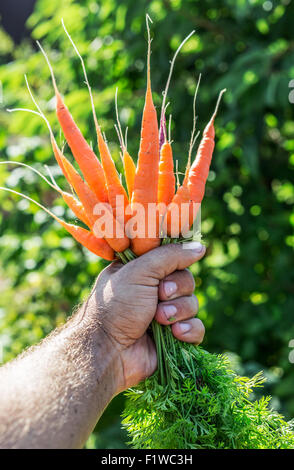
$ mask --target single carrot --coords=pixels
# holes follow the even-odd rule
[[[158,204],[162,203],[166,205],[166,207],[172,202],[175,195],[175,180],[173,158],[171,143],[170,133],[171,119],[169,122],[169,142],[166,133],[166,117],[165,119],[167,105],[166,104],[166,100],[175,62],[178,54],[183,46],[194,33],[196,31],[192,31],[182,42],[176,51],[172,59],[169,73],[165,89],[163,95],[163,100],[162,102],[159,135],[160,139],[160,159],[159,168],[158,191]],[[161,225],[162,227],[162,220],[166,212],[164,205],[158,207]],[[179,198],[179,194],[175,200]]]
[[[201,141],[194,161],[188,172],[188,178],[186,175],[184,180],[183,185],[179,187],[175,196],[167,212],[167,232],[169,236],[174,235],[173,230],[177,229],[173,225],[175,221],[172,216],[174,209],[177,209],[179,214],[179,233],[181,233],[192,225],[195,219],[204,195],[206,181],[208,176],[212,155],[214,148],[214,139],[215,135],[214,126],[214,122],[222,95],[227,90],[222,90],[219,95],[215,110],[203,133],[203,136]],[[189,204],[188,210],[184,213],[184,217],[181,216],[184,209],[184,204]]]
[[[195,159],[184,179],[183,185],[179,187],[175,196],[167,212],[167,218],[166,222],[167,226],[167,234],[170,236],[176,236],[174,232],[175,230],[174,223],[178,221],[179,227],[179,234],[188,229],[193,224],[204,195],[205,187],[215,143],[214,142],[215,135],[214,126],[214,121],[222,95],[227,90],[222,90],[219,95],[215,110],[209,122],[203,132],[203,134]],[[189,204],[189,210],[185,212],[185,217],[182,217],[182,215],[184,204]],[[179,219],[173,219],[173,210],[177,209],[179,214]]]
[[[91,224],[84,208],[80,201],[79,201],[71,194],[67,192],[61,190],[61,194],[65,202],[75,215],[80,220],[86,225],[90,228]]]
[[[81,244],[90,251],[99,256],[105,259],[110,261],[114,259],[114,252],[113,250],[104,239],[97,238],[89,231],[83,228],[66,222],[61,219],[48,209],[40,204],[29,197],[23,194],[8,188],[0,187],[0,190],[4,190],[13,193],[22,197],[37,205],[46,212],[57,221]]]
[[[21,108],[7,109],[8,112],[22,111],[31,113],[41,117],[45,122],[48,128],[51,142],[55,158],[64,175],[68,182],[69,182],[68,175],[67,175],[62,163],[60,155],[61,151],[59,149],[54,137],[50,124],[48,120],[41,109],[33,94],[31,89],[26,75],[24,75],[27,88],[32,101],[36,107],[38,111],[39,112],[29,109]]]
[[[164,215],[165,215],[167,208],[173,197],[175,193],[175,179],[173,157],[172,149],[171,144],[171,114],[169,121],[169,138],[167,138],[166,131],[166,126],[165,111],[168,105],[167,103],[162,114],[160,128],[159,137],[160,140],[162,132],[164,140],[160,148],[159,174],[158,177],[158,207],[160,227],[161,227]]]
[[[166,223],[167,235],[177,238],[181,235],[182,230],[185,223],[182,219],[182,212],[184,205],[190,204],[190,195],[187,184],[182,184],[184,185],[179,186],[176,193],[168,207],[166,215]]]
[[[134,185],[136,170],[136,166],[132,158],[126,149],[123,153],[122,160],[123,158],[124,173],[128,191],[129,199],[131,200],[134,189]]]
[[[159,172],[158,183],[158,204],[163,203],[168,206],[172,200],[175,193],[175,182],[174,167],[172,149],[170,142],[166,140],[161,149],[160,154]],[[164,212],[160,211],[160,215],[164,215],[165,211]]]
[[[75,51],[81,62],[86,85],[87,85],[90,97],[92,110],[97,136],[99,151],[102,165],[106,182],[108,196],[108,200],[113,210],[114,216],[120,223],[124,224],[125,210],[129,203],[126,192],[121,182],[107,144],[103,136],[97,119],[91,87],[89,83],[85,66],[84,61],[77,48],[74,42],[66,28],[62,19],[62,25],[66,34],[68,37]],[[122,197],[123,209],[123,216],[122,218],[120,212],[120,207],[116,207],[121,203],[117,197]]]
[[[81,198],[73,184],[73,174],[77,175],[75,179],[79,181],[78,188],[85,188],[83,192],[86,192],[88,187],[75,169],[63,154],[59,148],[51,130],[50,135],[52,147],[55,158],[61,169],[66,179],[71,186],[73,186],[75,191],[79,198]],[[87,211],[81,202],[77,200],[74,196],[66,192],[61,191],[61,195],[65,201],[78,218],[84,222],[89,228],[92,226],[93,222],[87,213]]]
[[[203,132],[203,135],[194,161],[190,169],[188,179],[188,186],[191,200],[196,203],[201,203],[204,196],[206,182],[208,175],[213,152],[215,144],[215,137],[214,122],[217,112],[222,95],[226,91],[225,89],[220,92],[217,102],[215,110],[209,122]]]
[[[135,208],[137,204],[140,204],[144,210],[144,216],[137,223],[145,226],[145,237],[136,237],[132,239],[132,249],[136,255],[140,255],[160,245],[160,240],[158,236],[151,238],[148,237],[148,229],[158,232],[158,228],[149,226],[151,225],[150,217],[148,217],[148,205],[151,203],[157,204],[158,177],[159,157],[159,143],[158,126],[156,110],[153,103],[151,87],[150,68],[151,41],[148,20],[150,19],[147,14],[146,18],[148,37],[147,70],[147,87],[145,99],[145,104],[143,112],[141,132],[141,139],[136,173],[134,183],[134,188],[132,196],[132,207]]]
[[[90,187],[97,196],[101,202],[107,202],[108,199],[104,173],[101,165],[96,156],[82,135],[75,123],[68,109],[65,105],[58,91],[56,89],[57,109],[57,116],[66,139],[77,162],[86,180]]]
[[[81,227],[71,224],[66,223],[61,219],[55,217],[56,220],[81,244],[90,251],[99,256],[107,260],[112,261],[114,258],[114,251],[107,242],[107,241],[101,238],[97,238],[93,233]]]
[[[173,197],[170,205],[167,210],[166,219],[166,225],[167,233],[170,237],[172,235],[176,237],[180,236],[182,232],[188,229],[192,224],[197,212],[194,205],[190,203],[190,195],[188,187],[188,177],[191,165],[191,159],[192,151],[199,134],[199,131],[195,137],[196,127],[196,100],[201,78],[201,74],[200,73],[198,80],[193,99],[193,124],[190,141],[188,157],[184,179],[182,185],[178,184],[178,188],[176,193]],[[189,205],[189,210],[187,210],[187,205]],[[178,217],[174,215],[178,213]],[[176,223],[177,227],[174,226]]]
[[[64,135],[79,166],[87,182],[92,190],[97,196],[101,202],[107,202],[108,198],[106,184],[103,169],[98,159],[84,138],[78,127],[74,121],[59,92],[54,75],[52,67],[44,50],[38,41],[36,41],[47,62],[51,75],[56,98],[56,111],[58,120],[62,128]]]

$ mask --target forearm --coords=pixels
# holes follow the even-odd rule
[[[119,364],[115,354],[115,350],[98,323],[88,322],[84,316],[77,315],[63,328],[47,338],[43,343],[29,350],[23,355],[0,369],[0,448],[73,448],[82,447],[106,406],[115,394],[118,388]]]

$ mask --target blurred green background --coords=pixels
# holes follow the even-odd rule
[[[120,170],[119,149],[114,127],[114,88],[119,87],[120,116],[123,127],[129,126],[129,152],[137,156],[141,115],[144,98],[146,45],[145,15],[148,11],[152,19],[152,79],[155,103],[159,109],[169,69],[169,61],[182,39],[194,28],[197,32],[184,47],[177,60],[169,94],[174,154],[182,171],[185,165],[192,123],[192,100],[198,73],[203,73],[197,102],[198,128],[202,130],[213,110],[218,92],[223,86],[228,89],[216,121],[217,143],[202,211],[202,232],[210,248],[203,262],[193,267],[200,304],[200,315],[207,329],[204,347],[212,352],[228,352],[237,371],[248,376],[263,369],[268,379],[265,391],[273,396],[272,404],[289,418],[294,416],[293,364],[289,361],[289,342],[294,336],[293,202],[294,136],[293,105],[289,101],[289,82],[294,76],[293,1],[227,0],[159,0],[135,2],[131,0],[38,0],[27,22],[27,35],[16,45],[7,33],[0,29],[0,78],[3,98],[0,113],[0,152],[2,161],[9,159],[30,164],[44,172],[44,164],[49,165],[59,184],[65,185],[52,155],[46,125],[37,117],[23,113],[7,114],[7,107],[32,107],[23,79],[26,73],[40,105],[48,117],[60,144],[64,142],[55,118],[53,92],[48,68],[35,43],[36,38],[41,41],[52,62],[59,87],[80,128],[97,149],[87,89],[84,84],[80,64],[61,26],[62,18],[84,57],[94,96],[98,116]],[[37,207],[1,191],[0,288],[0,339],[4,361],[11,359],[24,348],[37,342],[70,315],[72,308],[86,297],[95,278],[106,263],[83,250],[62,229]],[[0,165],[0,184],[25,193],[54,209],[55,213],[72,221],[72,215],[52,190],[32,173],[19,167]],[[120,412],[123,406],[123,395],[113,401],[88,442],[90,448],[123,448],[127,438],[120,429]]]

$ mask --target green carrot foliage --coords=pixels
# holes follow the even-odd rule
[[[256,374],[253,378],[241,377],[229,369],[228,361],[224,355],[211,354],[200,347],[180,342],[173,337],[169,326],[162,328],[162,339],[167,350],[171,347],[171,351],[166,354],[165,361],[169,368],[169,380],[166,385],[160,385],[160,370],[136,388],[127,392],[128,399],[126,408],[123,414],[124,418],[123,424],[129,433],[131,446],[140,449],[212,449],[216,448],[237,449],[279,449],[294,448],[294,422],[287,423],[282,416],[270,408],[270,397],[265,397],[255,401],[250,401],[250,396],[254,388],[262,386],[264,379],[261,373]]]

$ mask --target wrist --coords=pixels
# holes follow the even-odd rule
[[[95,367],[95,371],[97,378],[97,382],[100,388],[102,381],[104,384],[104,390],[110,395],[110,399],[121,391],[124,387],[124,378],[123,369],[120,352],[112,337],[108,333],[103,324],[103,320],[99,314],[99,306],[94,302],[89,299],[81,309],[72,319],[77,335],[82,338],[83,346]]]
[[[116,344],[103,327],[103,323],[99,323],[94,334],[94,347],[97,360],[102,361],[102,367],[99,368],[99,373],[103,375],[104,380],[107,384],[112,395],[112,398],[124,389],[124,376],[121,356]]]

